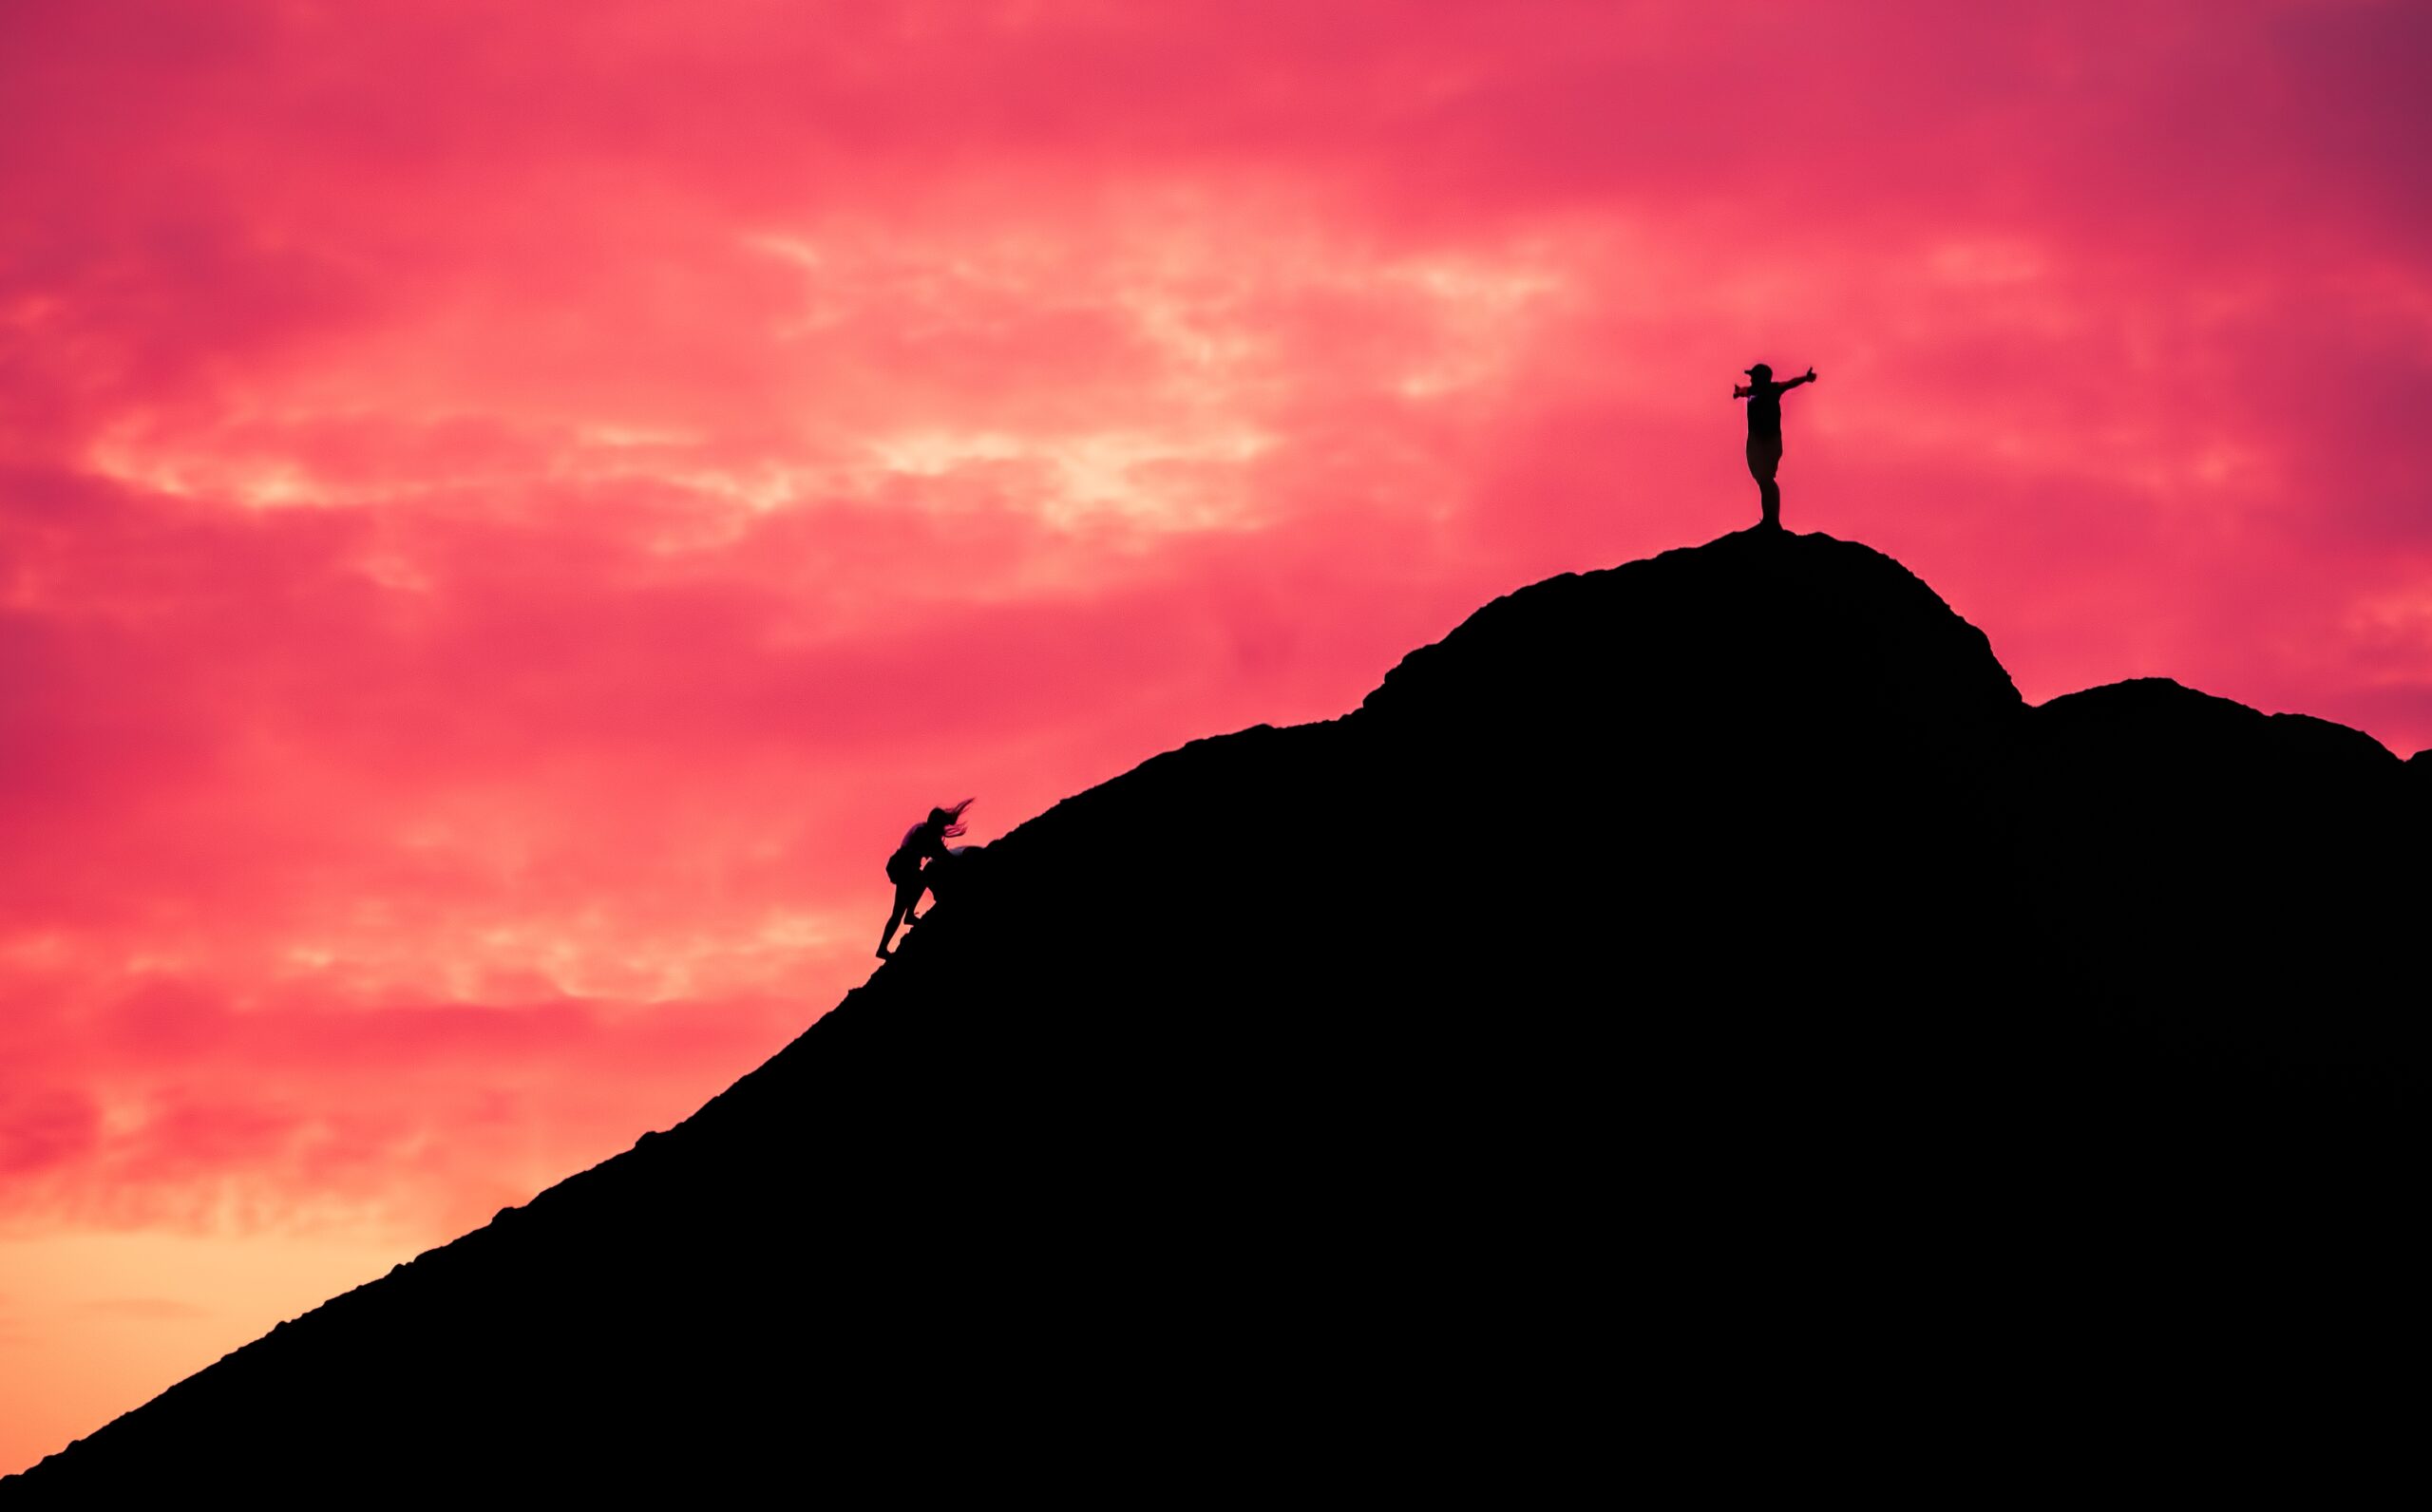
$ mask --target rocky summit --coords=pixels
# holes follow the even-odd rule
[[[1417,1489],[1510,1497],[1686,1470],[1810,1483],[1838,1466],[2042,1465],[2093,1453],[2107,1421],[2230,1423],[2355,1383],[2428,1257],[2411,1219],[2432,1060],[2420,992],[2432,783],[2362,733],[2144,679],[2026,706],[1984,636],[1895,560],[1831,537],[1756,531],[1511,593],[1406,659],[1343,718],[1199,740],[1062,803],[1004,837],[869,983],[689,1120],[261,1338],[6,1484],[5,1502],[77,1505],[212,1486],[276,1503],[415,1495],[920,1495],[1017,1486],[1082,1495]]]

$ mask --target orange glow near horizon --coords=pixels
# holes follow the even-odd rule
[[[2040,4],[1370,3],[698,5],[130,4],[14,8],[0,28],[0,1472],[25,1465],[285,1318],[675,1121],[792,1037],[873,965],[887,848],[929,803],[976,792],[975,841],[1191,737],[1346,711],[1399,656],[1514,585],[1710,539],[1756,519],[1730,387],[1755,360],[1821,377],[1786,401],[1785,521],[1890,552],[1985,631],[2030,700],[2140,674],[2359,726],[2403,754],[2432,744],[2432,520],[2412,444],[2432,362],[2432,221],[2420,161],[2432,14],[2396,3]]]

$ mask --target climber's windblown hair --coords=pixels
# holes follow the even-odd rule
[[[967,798],[950,806],[933,808],[928,817],[928,823],[939,827],[942,836],[949,839],[963,836],[967,829],[960,822],[961,815],[976,800]]]

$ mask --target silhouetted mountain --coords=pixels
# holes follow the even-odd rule
[[[1057,805],[982,852],[973,878],[862,990],[689,1121],[250,1345],[9,1485],[66,1501],[217,1484],[276,1500],[386,1495],[950,1491],[1013,1485],[1138,1494],[1411,1484],[1516,1492],[1618,1480],[1634,1455],[1806,1479],[1860,1464],[2044,1464],[2091,1420],[2132,1414],[2148,1439],[2174,1416],[2324,1389],[2320,1336],[2364,1308],[2388,1336],[2387,1279],[2426,1257],[2409,1228],[2427,1063],[2417,978],[2432,798],[2420,773],[2358,732],[2143,680],[2026,707],[1983,636],[1890,558],[1827,537],[1753,533],[1515,592],[1406,660],[1348,717],[1194,742]]]

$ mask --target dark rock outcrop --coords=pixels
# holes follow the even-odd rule
[[[30,1503],[222,1483],[285,1501],[352,1488],[600,1492],[1028,1484],[1142,1492],[1320,1474],[1495,1488],[1612,1471],[1614,1420],[1668,1453],[1814,1467],[1896,1421],[1902,1455],[2022,1455],[2065,1384],[2070,1412],[2176,1411],[2286,1360],[2279,1298],[2336,1257],[2347,1293],[2305,1292],[2313,1324],[2424,1253],[2383,1227],[2369,1196],[2420,1143],[2427,1066],[2413,980],[2425,898],[2426,787],[2366,736],[2144,680],[2026,707],[1981,634],[1889,558],[1828,537],[1752,534],[1515,592],[1406,660],[1346,718],[1195,742],[1057,805],[987,849],[970,885],[842,1006],[687,1122],[248,1347],[10,1484]],[[2205,1333],[2224,1307],[2239,1311],[2234,1361]]]

